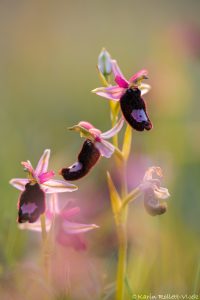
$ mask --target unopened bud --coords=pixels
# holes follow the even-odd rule
[[[110,55],[106,49],[104,48],[103,48],[98,58],[98,67],[100,71],[105,77],[111,74],[112,70],[112,60]]]

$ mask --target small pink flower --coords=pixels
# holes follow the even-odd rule
[[[122,128],[124,121],[122,117],[112,129],[103,133],[98,129],[94,127],[91,123],[83,121],[69,129],[79,132],[82,138],[83,137],[87,139],[84,142],[81,150],[78,156],[78,161],[72,165],[66,168],[61,168],[60,173],[65,180],[77,180],[81,178],[87,174],[97,162],[101,156],[108,158],[110,158],[114,151],[115,151],[115,147],[111,143],[106,140],[109,139],[119,132]]]
[[[46,217],[46,230],[50,232],[51,226],[56,226],[54,227],[55,237],[56,241],[63,246],[67,247],[70,246],[77,250],[86,250],[86,243],[83,234],[88,231],[98,228],[98,226],[94,224],[88,224],[78,223],[71,220],[80,213],[80,207],[75,207],[69,208],[68,205],[61,209],[59,208],[57,199],[56,194],[52,195],[47,204],[47,208],[45,213]],[[39,220],[32,224],[28,223],[23,224],[19,224],[19,229],[26,229],[34,231],[41,232],[41,226]]]
[[[10,180],[10,184],[22,192],[19,199],[18,206],[18,222],[20,223],[28,221],[32,223],[36,221],[39,217],[45,210],[45,193],[52,193],[71,192],[77,190],[77,187],[65,181],[53,179],[54,175],[54,171],[47,171],[50,155],[50,150],[45,150],[38,163],[36,168],[34,169],[29,161],[21,163],[28,175],[28,178],[15,178]]]
[[[95,89],[92,92],[98,95],[111,100],[119,101],[122,113],[124,117],[131,127],[138,131],[144,131],[144,129],[149,130],[152,128],[152,124],[149,118],[146,110],[146,106],[145,102],[141,96],[145,94],[149,91],[150,87],[148,84],[141,83],[143,79],[147,79],[147,70],[143,69],[134,75],[128,80],[124,77],[116,61],[112,59],[112,65],[113,73],[115,77],[115,82],[118,84],[114,86],[102,87]]]

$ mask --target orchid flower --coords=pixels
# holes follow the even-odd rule
[[[79,207],[73,207],[69,208],[67,204],[64,208],[60,209],[58,203],[56,194],[53,194],[47,203],[47,208],[45,212],[46,220],[46,229],[48,233],[54,225],[55,238],[57,242],[63,246],[72,246],[76,250],[85,250],[86,246],[83,234],[88,231],[98,228],[99,226],[92,224],[86,224],[74,222],[73,223],[72,219],[81,212]],[[39,232],[41,232],[41,228],[40,221],[38,220],[34,223],[29,223],[19,224],[19,228]]]
[[[28,174],[28,178],[15,178],[10,180],[10,184],[22,192],[20,195],[18,205],[18,222],[22,223],[27,221],[31,223],[35,222],[39,217],[45,210],[45,194],[52,193],[71,192],[77,190],[76,186],[64,181],[60,180],[52,179],[54,177],[54,173],[52,170],[47,172],[50,155],[50,149],[46,149],[42,155],[35,169],[32,166],[30,161],[24,162],[21,163],[25,170]]]
[[[106,140],[109,139],[119,132],[122,128],[124,121],[122,117],[114,127],[107,131],[103,133],[98,129],[94,127],[91,123],[83,121],[76,125],[68,129],[79,132],[82,137],[86,138],[81,151],[78,156],[78,161],[71,166],[67,168],[63,168],[59,173],[67,180],[76,180],[86,175],[97,162],[100,157],[103,156],[109,159],[115,150],[115,147],[111,143]]]
[[[146,109],[146,104],[141,96],[145,94],[150,90],[150,85],[142,83],[142,80],[148,78],[147,75],[148,74],[147,70],[143,69],[138,72],[134,75],[128,80],[124,76],[119,67],[116,60],[112,60],[112,68],[115,79],[116,85],[114,86],[102,87],[94,89],[92,92],[98,95],[111,100],[120,102],[121,109],[124,116],[126,120],[131,126],[133,128],[139,131],[143,131],[144,129],[149,130],[152,128],[152,124],[148,116]]]
[[[158,177],[162,177],[162,171],[160,167],[154,167],[154,166],[149,168],[146,172],[144,176],[143,181],[140,185],[140,189],[142,189],[144,193],[144,205],[148,213],[152,215],[156,215],[163,214],[167,209],[167,205],[165,201],[170,197],[170,195],[168,189],[164,187],[161,187],[161,184],[160,179],[156,178],[152,178],[155,173]]]

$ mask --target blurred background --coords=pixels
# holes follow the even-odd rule
[[[143,67],[149,70],[149,83],[153,88],[146,97],[149,115],[154,125],[153,131],[141,133],[134,131],[132,152],[128,167],[128,183],[130,189],[140,183],[147,168],[153,165],[160,165],[164,172],[163,185],[169,188],[171,196],[166,214],[158,217],[152,217],[147,214],[140,199],[130,207],[128,230],[129,240],[129,252],[128,275],[131,288],[134,293],[199,293],[200,253],[200,184],[200,120],[199,116],[200,106],[200,22],[199,18],[200,4],[199,0],[155,1],[104,1],[8,1],[0,0],[0,99],[1,103],[0,116],[1,121],[0,132],[1,141],[0,154],[0,199],[0,299],[6,300],[41,299],[102,299],[106,288],[107,294],[106,299],[113,299],[112,290],[116,272],[117,244],[115,229],[111,212],[105,175],[108,168],[114,177],[116,172],[112,160],[103,159],[89,176],[78,182],[79,191],[65,196],[81,207],[80,221],[98,224],[101,228],[86,235],[88,250],[79,252],[61,246],[52,254],[54,279],[53,284],[49,286],[44,283],[40,270],[41,238],[37,234],[19,230],[16,224],[18,191],[8,184],[9,180],[14,177],[25,177],[19,162],[29,159],[35,166],[44,149],[50,148],[52,152],[50,167],[56,170],[73,163],[83,142],[76,133],[68,132],[67,128],[82,120],[88,120],[103,131],[108,130],[110,126],[108,101],[89,92],[100,85],[96,70],[97,57],[104,46],[118,62],[127,79]]]

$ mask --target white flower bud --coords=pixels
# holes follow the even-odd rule
[[[103,48],[98,58],[98,67],[100,71],[105,77],[111,74],[112,70],[112,62],[111,57],[107,50],[104,48]]]

